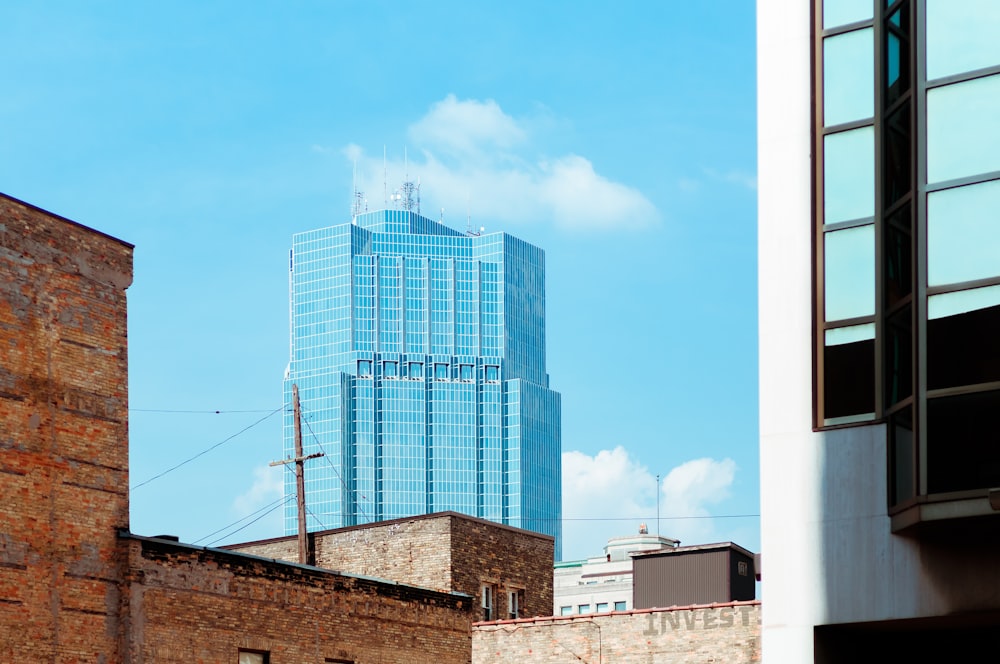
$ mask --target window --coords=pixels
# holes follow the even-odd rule
[[[921,510],[922,503],[955,500],[954,492],[976,493],[986,512],[989,488],[1000,485],[1000,448],[991,443],[993,414],[1000,408],[1000,356],[995,351],[995,331],[1000,328],[1000,236],[995,219],[1000,200],[1000,139],[994,124],[1000,112],[1000,45],[983,13],[996,7],[990,0],[892,0],[882,3],[865,0],[814,0],[824,25],[813,34],[819,61],[814,71],[815,175],[814,233],[816,293],[815,402],[817,428],[884,421],[887,433],[887,499],[895,528],[901,529],[949,510]]]
[[[357,365],[357,372],[358,376],[363,377],[370,377],[371,375],[372,364],[370,360],[358,360]]]
[[[599,613],[607,612],[609,604],[606,602],[596,603],[596,612]]]
[[[582,604],[578,606],[578,614],[588,614],[592,612],[590,604]]]
[[[465,364],[460,364],[460,380],[464,382],[472,382],[473,378],[473,365]]]
[[[413,380],[421,380],[424,378],[423,367],[423,362],[409,362],[409,378]]]
[[[524,589],[508,589],[507,595],[508,601],[507,607],[508,609],[508,617],[511,619],[516,619],[520,617],[520,612],[523,600]]]
[[[397,370],[398,366],[396,361],[385,361],[383,364],[383,371],[384,377],[393,379],[397,378]]]
[[[239,649],[238,664],[269,664],[269,654],[267,651]]]
[[[623,611],[627,610],[625,601],[616,601],[614,604],[614,610],[617,611]]]
[[[560,615],[564,616],[573,615],[573,606],[560,606]]]
[[[434,363],[434,380],[449,380],[449,365],[446,363]]]
[[[491,366],[489,365],[485,367],[485,380],[488,382],[499,382],[499,366]]]
[[[494,586],[487,584],[483,584],[481,594],[481,607],[483,611],[483,621],[489,621],[494,619],[494,609],[495,605]]]

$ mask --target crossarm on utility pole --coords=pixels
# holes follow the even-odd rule
[[[291,463],[295,464],[297,506],[298,520],[298,535],[299,563],[308,564],[309,556],[306,529],[306,521],[304,475],[304,460],[325,456],[325,453],[314,453],[307,455],[303,455],[301,431],[301,412],[297,384],[292,384],[295,457],[271,462],[270,466],[286,465]]]

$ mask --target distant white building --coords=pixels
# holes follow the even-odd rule
[[[554,570],[554,615],[569,615],[631,610],[633,599],[633,562],[630,554],[634,552],[651,551],[675,547],[679,544],[678,540],[648,533],[643,523],[637,535],[611,538],[604,550],[604,555],[583,560],[556,562]]]

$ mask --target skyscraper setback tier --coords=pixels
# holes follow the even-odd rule
[[[323,452],[325,457],[305,462],[307,529],[318,530],[450,510],[556,536],[556,558],[561,554],[561,407],[560,394],[550,389],[545,354],[544,251],[505,233],[466,234],[407,210],[386,210],[357,215],[353,222],[294,235],[290,264],[291,359],[284,383],[285,401],[290,404],[293,383],[299,386],[304,454]],[[284,418],[285,456],[293,456],[293,415],[289,407]],[[291,501],[285,511],[285,532],[297,531],[295,507]],[[286,473],[286,494],[294,493],[293,473]]]

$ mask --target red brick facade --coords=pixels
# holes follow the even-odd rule
[[[235,662],[239,648],[269,652],[271,664],[337,661],[382,664],[424,662],[463,664],[470,662],[470,597],[332,573],[328,571],[154,539],[131,537],[128,543],[130,592],[130,661],[163,664],[201,662]]]
[[[0,479],[4,493],[0,506],[0,661],[85,664],[236,663],[240,647],[270,653],[269,664],[334,661],[385,663],[427,661],[449,664],[469,663],[473,597],[293,565],[132,535],[128,531],[128,486],[126,289],[131,283],[132,246],[0,194]]]
[[[4,494],[0,506],[0,662],[122,662],[123,627],[119,618],[124,560],[115,529],[128,525],[126,288],[131,284],[132,246],[10,198],[0,195],[0,478]]]

